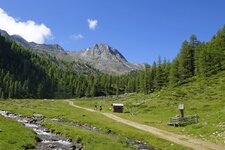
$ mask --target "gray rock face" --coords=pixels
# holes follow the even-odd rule
[[[135,70],[139,70],[143,69],[144,65],[142,64],[133,64],[128,62],[125,58],[117,49],[113,48],[106,44],[95,44],[92,48],[88,48],[84,50],[77,52],[68,52],[68,54],[72,56],[75,59],[79,59],[86,62],[95,68],[101,71],[111,74],[118,74],[118,75],[122,74]]]
[[[64,50],[60,45],[56,44],[39,44],[32,42],[29,43],[29,44],[32,49],[41,50],[49,51],[62,52],[66,52]]]

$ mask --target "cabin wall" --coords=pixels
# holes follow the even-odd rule
[[[121,106],[113,106],[113,112],[117,112],[122,113],[123,111],[123,107]]]

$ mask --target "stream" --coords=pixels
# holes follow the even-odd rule
[[[81,146],[83,145],[73,143],[72,140],[50,132],[48,128],[37,122],[39,122],[44,119],[44,118],[45,117],[39,114],[34,114],[33,117],[27,117],[19,115],[16,115],[7,111],[4,111],[0,110],[0,115],[5,116],[3,117],[14,119],[24,124],[24,126],[30,128],[36,133],[39,140],[36,146],[33,150],[81,150],[85,149]],[[51,120],[51,121],[66,125],[75,126],[91,131],[97,134],[104,134],[103,132],[99,131],[94,127],[94,128],[85,124],[83,125],[76,123],[71,123],[62,121],[64,120],[56,119],[49,119],[45,118],[46,119],[50,121]],[[147,144],[140,141],[138,141],[131,139],[125,139],[125,140],[128,144],[132,145],[138,149],[141,150],[154,150],[154,148],[149,147]],[[111,138],[119,138],[117,135],[109,134],[106,135]]]
[[[47,120],[51,121],[64,125],[75,126],[83,129],[88,130],[94,133],[99,134],[105,135],[111,138],[117,139],[121,139],[120,138],[118,135],[112,134],[111,135],[111,130],[109,130],[107,134],[99,130],[95,127],[91,126],[87,124],[82,124],[71,122],[67,122],[61,119],[53,118],[55,119],[49,119]],[[130,145],[134,146],[136,148],[134,149],[143,150],[154,150],[154,148],[149,146],[148,144],[147,146],[147,143],[128,138],[127,138],[123,139],[123,140]]]
[[[37,124],[38,116],[34,117],[25,117],[20,115],[16,115],[7,111],[4,111],[0,110],[0,115],[5,116],[3,117],[14,119],[24,124],[25,126],[26,127],[31,128],[37,135],[37,136],[40,140],[37,144],[34,150],[72,150],[83,149],[83,148],[79,146],[74,144],[71,139],[68,139],[57,134],[51,133],[48,128],[38,123]],[[39,117],[41,117],[40,115]]]

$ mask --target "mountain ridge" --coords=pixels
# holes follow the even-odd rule
[[[18,35],[10,35],[5,31],[0,29],[0,33],[1,35],[6,37],[21,44],[26,47],[36,50],[40,50],[53,51],[58,51],[65,52],[65,51],[60,45],[56,44],[40,44],[33,42],[29,42],[25,40],[22,36]]]
[[[101,71],[106,72],[112,74],[123,74],[136,70],[140,70],[144,68],[144,65],[140,64],[137,64],[129,63],[123,55],[116,49],[111,47],[107,44],[103,43],[99,44],[96,44],[92,47],[79,51],[71,51],[67,53],[72,56],[74,59],[78,59],[86,62],[95,68],[99,69]],[[109,69],[110,67],[110,71]]]
[[[41,51],[45,51],[49,54],[59,59],[65,60],[71,62],[77,61],[81,62],[86,63],[96,69],[108,74],[119,75],[127,73],[132,71],[139,70],[143,70],[145,65],[141,64],[136,64],[128,62],[124,56],[116,49],[112,47],[105,43],[96,44],[92,47],[87,48],[79,51],[66,51],[58,44],[38,44],[34,42],[29,42],[19,35],[10,35],[5,31],[0,29],[0,34],[8,38],[21,44],[26,47],[30,48],[37,51],[37,52]]]

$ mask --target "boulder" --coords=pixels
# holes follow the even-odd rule
[[[72,140],[73,139],[69,138],[68,137],[67,142],[72,142]]]
[[[38,121],[44,119],[46,117],[44,115],[40,114],[33,114],[32,118]]]
[[[53,144],[49,144],[48,147],[50,148],[54,148],[57,147]]]
[[[77,146],[76,148],[76,145],[72,145],[70,148],[70,150],[76,150]]]

